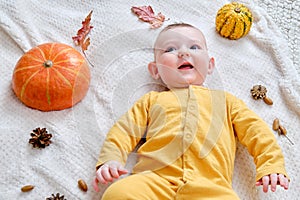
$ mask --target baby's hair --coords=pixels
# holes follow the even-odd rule
[[[158,36],[159,38],[160,34],[161,34],[166,31],[174,28],[182,27],[186,27],[196,29],[200,31],[203,36],[203,37],[205,41],[205,47],[207,48],[206,40],[205,37],[200,29],[190,24],[181,22],[182,23],[176,23],[170,24],[163,28],[160,32]]]
[[[174,24],[170,24],[163,28],[161,31],[162,32],[166,31],[173,28],[182,27],[188,27],[197,29],[199,29],[194,26],[190,24],[186,23],[172,23]]]

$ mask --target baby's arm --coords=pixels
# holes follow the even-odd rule
[[[236,100],[231,109],[232,115],[232,119],[235,131],[237,135],[238,139],[243,145],[247,147],[249,153],[253,156],[256,167],[256,186],[262,185],[264,193],[268,191],[268,187],[270,186],[271,191],[276,191],[276,185],[280,185],[282,187],[287,190],[289,186],[289,178],[286,172],[285,167],[284,157],[281,149],[277,142],[274,134],[266,122],[263,121],[260,117],[247,107],[245,103],[240,100]]]
[[[289,185],[289,181],[287,177],[286,177],[282,174],[271,174],[263,177],[258,181],[256,182],[256,186],[264,185],[263,186],[263,190],[264,192],[268,192],[268,186],[271,185],[271,191],[275,192],[276,190],[276,186],[277,184],[284,188],[286,190],[288,189]]]
[[[124,168],[122,164],[120,162],[116,161],[109,161],[105,163],[96,171],[96,178],[94,179],[93,186],[95,190],[96,191],[98,192],[99,190],[98,183],[105,184],[107,184],[108,182],[112,182],[114,178],[115,179],[119,178],[121,175],[129,173],[128,172],[128,170]]]

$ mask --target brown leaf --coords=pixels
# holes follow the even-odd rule
[[[86,37],[89,33],[93,27],[93,26],[90,25],[91,17],[93,11],[90,11],[90,12],[87,17],[86,17],[84,21],[82,21],[82,28],[79,29],[76,36],[73,36],[72,38],[75,44],[75,45],[80,46],[83,52],[87,49],[90,43],[90,39],[88,37],[86,40]]]
[[[81,46],[83,51],[87,50],[87,49],[90,44],[90,38],[87,38]]]
[[[151,6],[132,6],[131,11],[139,17],[139,19],[145,22],[147,22],[151,24],[151,28],[157,28],[161,26],[165,20],[165,16],[159,12],[156,16]]]

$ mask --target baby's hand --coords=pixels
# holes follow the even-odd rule
[[[260,180],[256,182],[256,186],[263,185],[263,190],[265,193],[268,192],[268,186],[271,185],[271,191],[275,192],[276,190],[276,185],[280,185],[282,187],[286,190],[288,189],[289,185],[289,180],[282,174],[271,174],[266,176],[265,176],[260,179]]]
[[[99,181],[101,184],[106,184],[113,181],[113,179],[116,179],[120,177],[121,175],[125,174],[129,173],[128,172],[123,166],[120,162],[116,161],[109,161],[105,163],[96,171],[96,178],[94,179],[93,186],[96,192],[97,191],[98,193],[99,189],[98,185]]]

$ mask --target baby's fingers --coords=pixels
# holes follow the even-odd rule
[[[117,167],[113,166],[114,167],[110,167],[109,169],[110,175],[111,173],[112,178],[119,178],[120,175],[119,174]]]
[[[122,166],[118,168],[118,171],[119,175],[123,175],[128,173],[128,170],[126,169]]]
[[[103,166],[105,165],[101,166],[96,172],[96,176],[99,183],[100,182],[102,184],[107,184],[108,181],[112,180],[111,176],[110,175],[108,166]]]
[[[109,168],[110,173],[112,177],[112,178],[116,178],[116,179],[120,177],[121,175],[125,174],[129,173],[128,172],[124,167],[120,165],[121,166],[113,166]]]
[[[99,181],[101,182],[99,183],[106,184],[108,182],[114,181],[113,180],[113,178],[110,171],[110,167],[106,165],[103,165],[101,168],[100,173],[101,171],[101,175]]]
[[[99,192],[100,191],[99,188],[98,184],[99,182],[97,178],[97,176],[92,183],[93,187],[96,192]]]
[[[268,188],[270,180],[270,177],[268,176],[264,176],[262,179],[263,190],[265,193],[268,192]]]
[[[270,176],[271,188],[271,189],[274,193],[276,190],[276,188],[278,180],[278,175],[276,174],[271,174]]]
[[[280,186],[287,190],[289,187],[289,180],[282,174],[280,174],[278,175]]]
[[[257,181],[255,185],[258,186],[262,185],[262,180],[260,179],[261,180]]]

